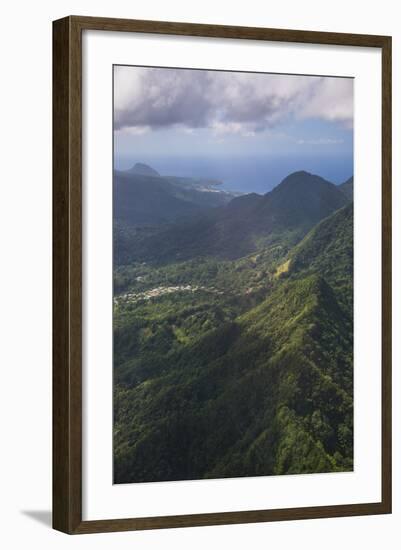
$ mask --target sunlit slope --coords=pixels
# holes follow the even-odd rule
[[[229,295],[213,293],[206,289],[192,293],[167,296],[122,310],[116,322],[115,341],[115,482],[125,482],[321,472],[352,470],[352,353],[353,341],[352,318],[352,206],[342,208],[313,228],[299,245],[290,250],[284,260],[290,264],[276,277],[266,278],[266,290],[259,304],[244,301],[242,308]]]

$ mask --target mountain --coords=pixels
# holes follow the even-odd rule
[[[276,217],[276,222],[285,227],[289,225],[298,226],[304,224],[311,226],[345,204],[343,197],[338,193],[338,189],[335,185],[316,175],[310,174],[304,171],[300,171],[292,174],[286,178],[270,193],[265,196],[262,214]]]
[[[156,170],[149,166],[143,163],[137,163],[127,171],[131,174],[133,174],[145,176],[151,176],[160,177],[160,175]]]
[[[204,211],[208,209],[223,205],[230,201],[234,195],[228,192],[216,189],[220,182],[213,180],[206,180],[187,178],[180,178],[160,176],[157,171],[145,164],[137,163],[131,169],[124,171],[115,170],[113,179],[114,215],[114,222],[132,227],[163,224]]]
[[[137,285],[153,289],[155,280],[164,281],[172,291],[157,298],[138,300],[133,307],[128,298],[122,297],[115,309],[115,376],[114,479],[115,483],[346,471],[353,469],[353,392],[352,247],[353,207],[347,204],[317,223],[303,239],[272,263],[265,249],[247,258],[228,260],[196,258],[190,261],[150,267],[141,265],[133,275]],[[282,212],[293,212],[296,227],[305,227],[320,207],[327,212],[341,202],[326,182],[303,176],[286,179],[271,199],[251,195],[234,201],[224,212],[238,208],[243,220],[260,208],[275,220],[268,227],[283,227]],[[307,215],[296,214],[287,195],[291,188],[307,210]],[[312,201],[311,188],[319,195],[319,201]],[[260,286],[254,298],[256,280]],[[263,222],[256,218],[254,227]]]
[[[207,212],[190,220],[170,226],[140,243],[132,243],[132,256],[126,260],[166,261],[187,259],[199,256],[213,256],[229,259],[239,258],[267,246],[274,244],[288,249],[302,238],[313,225],[347,203],[347,198],[335,185],[317,176],[301,171],[292,174],[283,180],[275,189],[264,195],[251,194],[233,198],[227,205]]]
[[[175,196],[170,187],[162,178],[153,176],[134,174],[127,172],[115,172],[113,180],[113,218],[115,222],[124,223],[129,226],[135,226],[161,224],[169,222],[181,217],[190,215],[201,210],[200,206]]]
[[[318,273],[325,278],[348,304],[352,304],[353,296],[353,202],[349,204],[321,222],[292,250],[287,270],[292,274],[301,273]]]
[[[353,177],[350,177],[348,180],[338,186],[338,187],[346,196],[349,200],[353,200]]]

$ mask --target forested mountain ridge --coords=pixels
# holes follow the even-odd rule
[[[292,274],[304,271],[308,273],[318,273],[328,281],[338,293],[341,299],[352,303],[353,295],[353,220],[353,203],[351,202],[331,216],[319,223],[299,244],[295,246],[290,255],[289,269]]]
[[[144,163],[138,163],[140,162],[136,163],[132,167],[125,171],[131,174],[146,176],[160,177],[160,174],[155,169]]]
[[[354,191],[353,186],[353,177],[350,177],[350,178],[340,185],[338,187],[346,196],[349,200],[353,200],[353,195]]]
[[[114,367],[115,395],[114,460],[115,482],[129,482],[304,473],[352,470],[353,464],[353,313],[352,290],[353,256],[353,207],[344,196],[319,180],[294,188],[294,181],[285,181],[284,190],[300,191],[296,201],[284,200],[283,188],[263,204],[257,194],[234,199],[224,210],[251,214],[261,210],[266,217],[275,214],[271,227],[279,227],[313,187],[318,191],[319,202],[302,203],[309,212],[287,222],[303,228],[292,246],[286,234],[279,245],[273,242],[243,257],[222,259],[211,254],[205,258],[194,253],[188,260],[171,259],[158,264],[133,264],[116,273],[125,276],[124,291],[115,298]],[[307,220],[312,218],[316,222],[306,235]],[[329,217],[313,217],[320,207]],[[252,226],[257,229],[260,219],[252,219]]]
[[[121,257],[121,263],[144,261],[169,262],[173,259],[179,261],[201,256],[214,256],[218,258],[235,259],[275,244],[288,248],[296,243],[319,221],[346,204],[349,200],[335,185],[315,175],[301,171],[292,174],[286,178],[275,188],[265,195],[249,194],[234,198],[225,206],[209,210],[201,215],[195,214],[186,220],[162,228],[144,239],[135,237],[127,257]]]
[[[113,180],[113,220],[119,224],[125,224],[128,228],[146,225],[151,226],[171,222],[186,216],[191,216],[211,208],[223,205],[230,201],[235,195],[229,192],[218,189],[220,183],[216,180],[207,180],[191,178],[161,176],[156,170],[145,164],[137,163],[131,169],[123,171],[115,169]]]

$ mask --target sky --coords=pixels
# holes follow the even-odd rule
[[[243,167],[253,159],[253,164],[264,164],[284,173],[291,165],[303,169],[316,166],[324,176],[339,180],[352,175],[353,145],[353,79],[330,77],[274,74],[125,66],[114,66],[114,147],[115,167],[125,169],[137,162],[152,162],[169,171],[169,175],[202,176],[202,166],[221,166],[232,161]],[[183,173],[194,170],[198,173]]]

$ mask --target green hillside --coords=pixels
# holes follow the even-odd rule
[[[124,171],[115,170],[113,181],[113,218],[114,222],[129,229],[133,227],[155,225],[170,223],[181,218],[203,212],[208,209],[217,207],[228,203],[234,196],[234,194],[218,189],[220,182],[213,180],[206,180],[190,178],[162,176],[155,170],[145,164],[137,163],[131,169]]]
[[[321,274],[338,292],[339,299],[348,303],[352,303],[353,297],[353,202],[341,209],[334,215],[324,220],[313,229],[292,251],[290,257],[290,273],[304,272]]]
[[[349,200],[353,200],[353,195],[354,191],[353,186],[353,176],[346,181],[337,187],[346,195],[346,196]]]
[[[186,220],[162,228],[145,240],[132,240],[129,255],[121,261],[128,263],[135,261],[144,261],[158,263],[187,260],[192,258],[210,256],[222,259],[236,259],[273,245],[282,246],[285,252],[296,243],[318,222],[347,203],[347,198],[335,185],[317,176],[304,172],[296,172],[286,178],[272,191],[264,195],[251,194],[234,198],[225,206],[210,210],[201,216],[195,214]]]
[[[352,246],[353,210],[342,194],[325,181],[302,176],[283,181],[282,188],[259,199],[258,194],[234,199],[224,211],[225,220],[242,220],[243,235],[249,235],[248,226],[259,236],[262,227],[282,233],[281,239],[260,239],[258,246],[240,257],[219,256],[211,241],[199,240],[209,255],[197,255],[195,246],[187,258],[151,263],[133,262],[115,270],[114,338],[114,479],[116,483],[341,471],[353,469],[353,363]],[[208,217],[198,221],[198,230],[216,222]],[[300,200],[304,213],[295,214]],[[239,251],[248,249],[238,241]],[[143,236],[143,243],[155,237]],[[318,198],[307,200],[314,192]],[[305,236],[306,228],[315,225]]]

